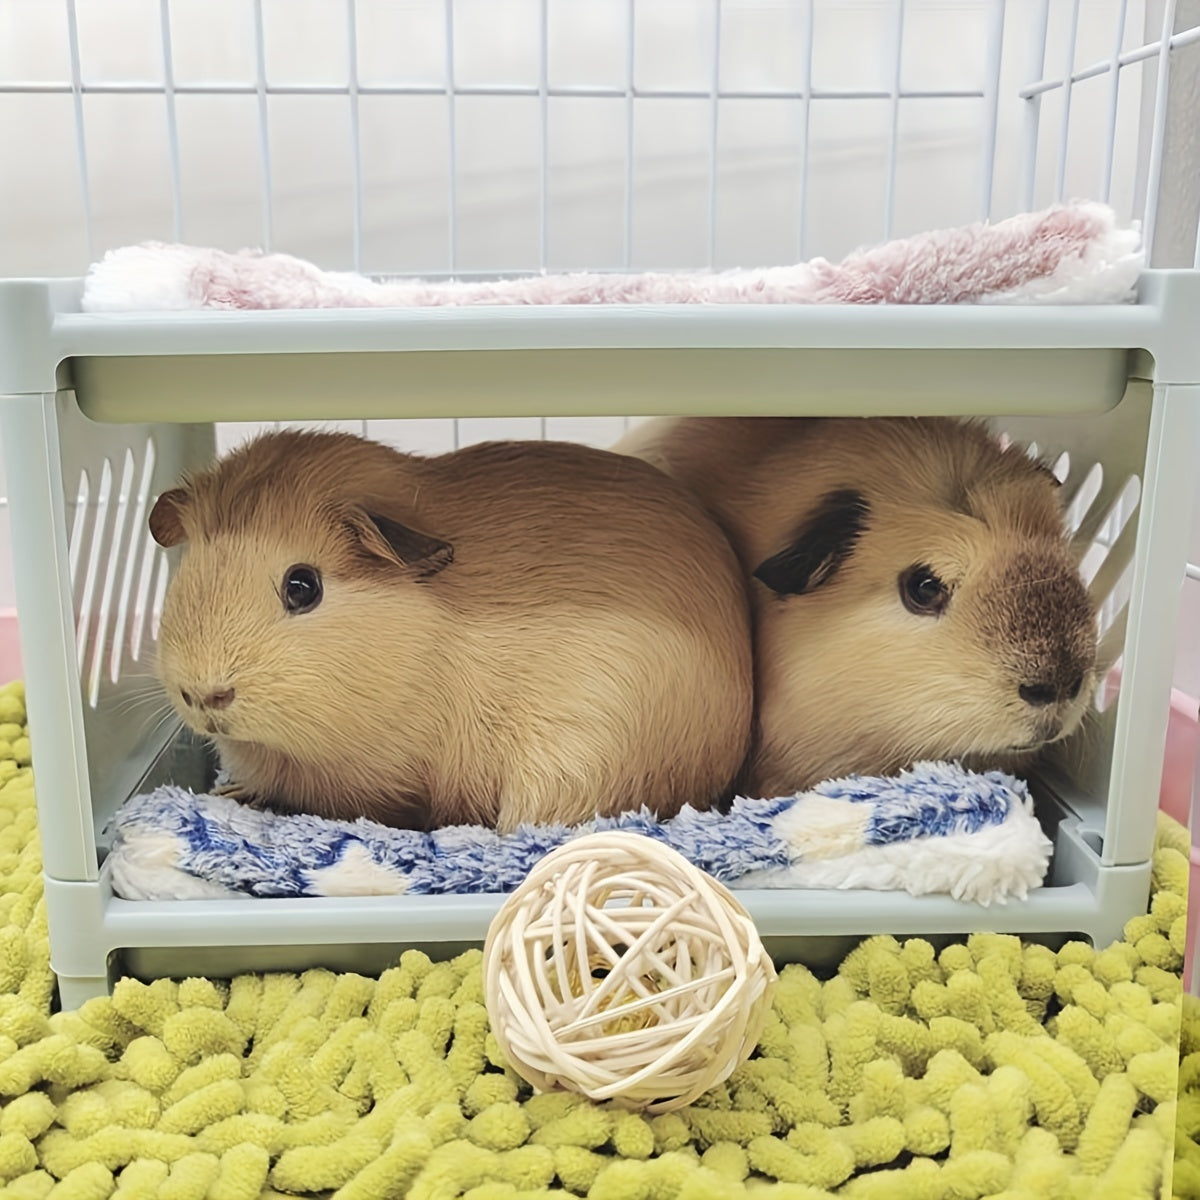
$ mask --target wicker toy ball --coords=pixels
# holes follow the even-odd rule
[[[681,1107],[727,1078],[753,1052],[766,1021],[777,976],[749,915],[725,887],[670,848],[639,833],[605,832],[574,839],[546,856],[505,902],[489,927],[483,962],[485,1000],[493,1030],[511,1067],[540,1091],[564,1088],[655,1114]]]

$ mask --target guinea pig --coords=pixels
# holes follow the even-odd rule
[[[727,796],[748,748],[753,700],[748,598],[735,556],[721,531],[691,495],[653,467],[610,452],[566,443],[488,443],[425,459],[350,434],[288,431],[263,435],[158,497],[148,520],[153,538],[164,547],[185,546],[162,611],[156,672],[184,723],[214,742],[234,796],[261,806],[420,828],[479,822],[509,831],[522,822],[577,822],[645,805],[665,818],[687,803],[702,809]]]
[[[1067,538],[1057,479],[1017,447],[1006,448],[980,423],[943,418],[664,418],[634,428],[615,448],[657,465],[700,497],[730,536],[752,590],[757,706],[754,737],[741,790],[756,797],[790,794],[833,776],[892,773],[922,759],[955,759],[971,766],[1025,769],[1045,745],[1067,738],[1081,725],[1097,681],[1097,617]]]

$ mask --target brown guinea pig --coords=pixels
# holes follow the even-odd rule
[[[892,773],[920,759],[956,759],[977,767],[1024,768],[1040,748],[1071,735],[1083,719],[1097,680],[1097,617],[1067,540],[1057,480],[1016,446],[1007,450],[980,424],[943,418],[667,418],[635,427],[615,448],[656,464],[695,492],[729,534],[751,584],[755,623],[756,729],[742,789],[753,796],[789,794],[832,776]]]
[[[508,830],[525,821],[577,822],[645,804],[665,817],[687,803],[703,808],[727,795],[748,747],[752,706],[752,671],[746,589],[728,542],[694,498],[656,469],[610,452],[562,443],[490,443],[426,460],[347,434],[286,431],[260,437],[158,498],[149,520],[159,545],[187,547],[165,599],[158,653],[158,676],[186,725],[213,739],[237,797],[280,808],[419,827],[478,821]]]

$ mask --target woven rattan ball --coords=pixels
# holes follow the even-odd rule
[[[507,899],[491,924],[483,953],[485,999],[493,1030],[511,1067],[540,1091],[562,1088],[654,1113],[682,1107],[725,1079],[754,1049],[768,1016],[776,975],[749,915],[725,887],[670,848],[644,835],[609,831],[575,839],[546,856]]]

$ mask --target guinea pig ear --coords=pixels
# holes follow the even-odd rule
[[[355,536],[364,550],[372,556],[400,567],[420,578],[431,577],[452,563],[454,558],[454,549],[451,544],[378,514],[358,510],[351,517],[349,523]]]
[[[1034,467],[1051,482],[1055,488],[1062,488],[1062,482],[1054,472],[1052,465],[1040,459],[1032,460]]]
[[[812,592],[828,582],[851,553],[867,523],[869,504],[861,493],[851,488],[827,492],[797,530],[786,547],[760,564],[753,574],[779,596]]]
[[[190,502],[190,495],[185,488],[175,488],[160,494],[155,502],[148,519],[149,530],[156,543],[165,548],[170,548],[185,542],[187,538],[182,519],[182,513]]]

